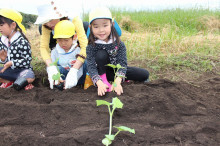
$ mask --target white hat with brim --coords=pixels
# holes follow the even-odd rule
[[[68,17],[68,15],[64,12],[60,10],[57,10],[57,7],[54,6],[50,4],[45,4],[47,5],[42,5],[38,7],[38,16],[36,21],[35,24],[44,24],[50,21],[50,20],[63,18],[64,17]]]

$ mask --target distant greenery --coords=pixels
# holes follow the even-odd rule
[[[34,23],[36,21],[37,17],[36,15],[28,14],[27,14],[20,12],[23,17],[22,24],[24,24],[24,25],[26,29],[31,27],[29,26]]]
[[[212,16],[218,18],[220,18],[220,11],[213,11],[206,9],[189,9],[185,10],[181,9],[177,9],[158,11],[126,11],[122,9],[116,9],[112,8],[111,10],[113,17],[118,21],[116,22],[121,22],[121,25],[123,29],[129,31],[129,32],[140,31],[138,27],[135,26],[135,29],[132,25],[136,23],[140,24],[139,28],[140,27],[144,27],[142,28],[147,29],[150,31],[157,31],[166,26],[169,25],[173,28],[178,28],[178,32],[177,33],[184,35],[192,35],[202,30],[204,31],[208,29],[207,26],[200,20],[205,16]],[[88,14],[84,14],[84,20],[88,22]]]
[[[131,21],[137,22],[146,28],[150,28],[152,32],[153,31],[154,31],[166,26],[166,25],[170,25],[172,27],[176,27],[178,28],[178,32],[179,34],[188,35],[194,34],[202,30],[206,30],[208,29],[206,25],[200,21],[205,16],[212,16],[218,18],[219,18],[220,14],[220,11],[212,11],[205,9],[189,9],[185,10],[181,9],[175,9],[173,10],[165,10],[156,12],[146,11],[135,12],[119,11],[113,11],[113,14],[119,22],[124,18],[122,17],[130,17]]]

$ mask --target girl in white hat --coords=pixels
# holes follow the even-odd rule
[[[22,15],[18,12],[14,10],[10,9],[1,9],[0,12],[0,32],[2,35],[0,38],[0,63],[4,64],[4,66],[0,68],[0,80],[1,84],[0,88],[8,88],[12,86],[17,90],[23,89],[24,88],[27,90],[33,88],[32,82],[33,82],[35,78],[34,73],[31,66],[32,57],[31,56],[31,48],[29,42],[23,33],[24,31],[25,33],[25,27],[21,24],[22,20]]]
[[[88,72],[91,77],[95,86],[96,84],[98,88],[98,95],[101,96],[105,95],[105,93],[113,90],[119,95],[123,94],[123,89],[121,84],[125,79],[128,80],[140,81],[144,81],[148,80],[149,76],[149,72],[147,70],[135,67],[128,67],[127,65],[126,48],[124,44],[120,39],[116,30],[114,26],[114,22],[112,18],[112,15],[109,9],[105,7],[101,7],[95,9],[90,12],[89,17],[90,28],[89,43],[87,47],[87,66]],[[111,64],[115,65],[120,64],[123,68],[119,69],[116,73],[114,71],[111,67],[106,66],[107,64]],[[115,80],[116,86],[113,87],[109,82],[114,80],[115,74],[116,74],[117,78]]]
[[[53,37],[55,25],[62,20],[69,20],[69,19],[65,12],[60,9],[54,4],[53,0],[50,4],[42,5],[38,7],[38,17],[35,23],[36,24],[42,24],[42,32],[40,42],[40,49],[41,55],[47,66],[48,79],[50,84],[50,88],[53,89],[54,84],[58,84],[58,82],[54,82],[52,78],[52,76],[58,73],[56,66],[49,66],[52,62],[50,54],[51,50],[55,47],[56,43],[56,41]],[[75,28],[79,43],[81,49],[79,55],[78,53],[76,62],[67,75],[66,80],[66,85],[67,89],[73,87],[74,87],[77,76],[77,73],[81,66],[86,66],[84,62],[86,57],[86,47],[88,43],[88,42],[83,25],[83,23],[81,19],[77,16],[73,18],[72,22],[75,26]],[[51,46],[50,42],[54,42],[53,44],[55,45]],[[86,73],[82,76],[85,78]]]

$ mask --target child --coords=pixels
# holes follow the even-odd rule
[[[67,73],[71,70],[77,74],[77,78],[72,77],[74,76],[69,76],[70,78],[70,80],[66,80],[65,83],[65,89],[72,88],[68,86],[68,81],[70,81],[74,83],[73,86],[76,86],[78,81],[83,74],[83,65],[82,68],[81,66],[79,70],[73,67],[76,61],[76,59],[78,55],[80,52],[80,48],[78,47],[77,40],[77,36],[75,33],[75,27],[73,23],[71,21],[67,20],[63,20],[59,22],[58,22],[55,27],[54,30],[54,34],[53,38],[56,39],[57,39],[57,43],[55,49],[52,50],[51,54],[51,58],[54,63],[57,59],[59,59],[57,65],[59,69],[61,74],[63,74],[62,78],[64,81],[69,74]]]
[[[143,81],[147,80],[149,76],[149,72],[144,69],[133,67],[127,67],[126,48],[124,44],[120,39],[115,29],[111,13],[108,8],[102,7],[101,8],[97,8],[90,12],[89,16],[90,30],[89,43],[87,47],[87,62],[88,72],[92,79],[94,84],[98,86],[98,95],[101,96],[105,95],[105,92],[109,92],[113,90],[119,95],[123,94],[123,89],[121,84],[125,79],[126,76],[126,80]],[[118,64],[125,68],[119,69],[116,73],[117,77],[115,81],[116,81],[116,87],[113,88],[111,84],[107,81],[113,81],[115,73],[112,68],[105,66],[110,63],[115,65]],[[119,77],[123,75],[125,77]]]
[[[17,90],[23,89],[25,86],[25,90],[27,90],[33,88],[32,82],[33,82],[35,78],[34,73],[31,66],[31,59],[32,61],[31,52],[31,48],[29,43],[27,39],[23,33],[21,32],[25,32],[25,27],[21,24],[22,20],[22,15],[18,12],[14,10],[10,9],[1,9],[0,12],[0,32],[2,35],[0,39],[0,63],[4,64],[4,67],[0,67],[0,80],[1,84],[0,88],[8,88],[12,86]]]
[[[47,69],[48,79],[50,84],[50,88],[53,89],[55,83],[52,77],[53,75],[58,73],[56,66],[49,66],[52,62],[51,55],[51,50],[53,50],[56,45],[56,41],[57,40],[53,39],[55,25],[60,21],[63,20],[71,20],[75,27],[80,48],[81,48],[80,53],[78,54],[76,62],[73,67],[79,70],[81,66],[85,67],[86,66],[85,62],[86,54],[86,47],[88,43],[88,41],[85,32],[84,27],[88,26],[89,25],[83,25],[88,23],[83,23],[79,16],[78,17],[76,13],[75,12],[73,16],[69,17],[65,11],[60,7],[62,3],[59,5],[58,1],[50,0],[52,2],[50,3],[46,3],[50,1],[47,1],[44,5],[40,5],[38,8],[38,16],[36,21],[35,24],[39,24],[43,26],[41,28],[40,26],[41,34],[40,41],[40,45],[39,49],[41,53],[41,56],[45,63],[47,67]],[[68,74],[66,79],[67,83],[66,87],[70,88],[74,86],[75,82],[71,82],[71,79],[77,80],[77,73],[72,70],[70,70]],[[85,79],[86,73],[83,74],[83,75]]]

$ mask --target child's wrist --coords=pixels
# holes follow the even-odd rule
[[[99,79],[96,83],[97,86],[99,87],[103,82],[100,80]]]
[[[116,84],[121,84],[122,80],[122,78],[121,77],[117,77],[115,80]]]

